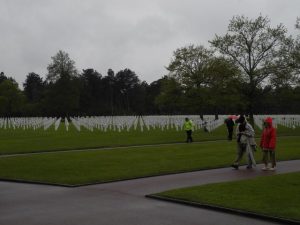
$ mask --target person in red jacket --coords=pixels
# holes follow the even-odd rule
[[[269,170],[274,171],[276,166],[275,154],[276,142],[276,130],[273,126],[272,123],[272,119],[271,117],[267,117],[264,122],[264,127],[263,132],[261,138],[260,147],[262,148],[263,152],[263,158],[264,168],[263,166],[262,170]],[[268,167],[268,162],[271,161],[271,167]]]

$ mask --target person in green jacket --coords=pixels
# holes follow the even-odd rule
[[[189,118],[185,118],[184,127],[185,132],[186,130],[187,137],[186,142],[189,143],[189,142],[193,142],[192,133],[194,125],[193,123]]]

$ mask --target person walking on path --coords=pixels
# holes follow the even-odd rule
[[[228,131],[228,140],[230,141],[232,140],[234,125],[235,125],[232,117],[228,117],[225,121],[226,126]]]
[[[256,149],[256,145],[254,137],[255,135],[254,129],[252,127],[246,120],[244,116],[240,116],[238,120],[237,119],[238,125],[236,130],[237,140],[237,155],[236,159],[232,165],[233,168],[237,169],[239,168],[239,164],[245,152],[247,153],[247,157],[248,161],[247,169],[251,169],[253,166],[257,166],[254,158],[253,151],[254,150]]]
[[[264,122],[264,129],[261,137],[260,146],[262,148],[263,154],[263,158],[264,168],[263,166],[262,170],[269,170],[274,171],[276,167],[275,153],[276,143],[276,130],[273,126],[273,122],[271,117],[267,117]],[[268,167],[268,164],[270,160],[271,166],[272,167]]]
[[[189,143],[189,142],[193,142],[192,133],[194,125],[193,123],[189,118],[185,118],[184,127],[185,132],[186,130],[187,137],[186,142]]]

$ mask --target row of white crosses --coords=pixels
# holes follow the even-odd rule
[[[46,130],[50,127],[56,122],[56,118],[55,118],[49,117],[51,118],[43,118],[43,129]],[[58,126],[56,129],[57,131]]]
[[[185,115],[159,116],[153,115],[155,116],[109,116],[87,117],[74,117],[70,118],[71,122],[70,124],[68,120],[65,117],[64,123],[66,131],[68,131],[71,123],[78,131],[83,127],[90,131],[97,129],[105,132],[109,130],[114,131],[118,131],[120,132],[124,130],[129,131],[131,129],[143,131],[145,129],[149,130],[152,129],[157,129],[166,130],[175,128],[177,131],[183,129],[184,119],[187,117],[193,121],[195,130],[201,129],[205,127],[209,131],[211,131],[223,124],[224,118],[227,116],[219,116],[219,120],[215,120],[215,115],[210,115],[204,116],[203,121],[199,115]],[[53,126],[57,131],[63,118],[31,117],[21,117],[19,118],[0,118],[0,129],[12,128],[33,129],[35,130],[41,128],[46,130]]]
[[[84,127],[91,132],[95,129],[105,132],[110,130],[113,131],[130,131],[131,129],[136,130],[144,131],[144,129],[148,130],[153,129],[159,129],[163,130],[174,129],[178,131],[183,129],[184,119],[187,117],[193,121],[195,130],[203,129],[204,128],[210,132],[224,124],[224,119],[229,116],[223,115],[219,115],[219,118],[216,120],[214,115],[205,115],[202,120],[199,115],[168,115],[160,116],[155,115],[151,116],[115,116],[81,117],[72,117],[70,122],[65,118],[64,122],[65,128],[68,132],[71,123],[79,131]],[[60,127],[62,119],[61,118],[43,117],[18,117],[16,118],[0,118],[0,129],[34,129],[32,130],[41,129],[48,130],[52,125],[56,131]],[[262,129],[264,119],[269,116],[273,118],[275,128],[279,124],[291,128],[295,128],[300,126],[300,115],[254,115],[254,121],[257,126]]]
[[[98,129],[105,132],[109,130],[115,131],[119,131],[120,132],[124,130],[128,131],[132,128],[137,129],[138,121],[138,117],[134,116],[100,116],[96,117],[72,117],[71,119],[72,123],[79,132],[81,130],[81,126],[91,131],[94,131],[94,129]]]
[[[192,116],[194,115],[186,116],[181,115],[173,116],[166,116],[168,115],[162,116],[153,115],[151,116],[143,116],[141,126],[143,125],[145,126],[147,130],[154,129],[168,130],[171,129],[175,128],[177,131],[182,129],[183,127],[183,123],[185,118],[187,117],[193,121],[195,125],[195,128],[198,128],[198,120],[200,119],[199,116]]]
[[[276,116],[274,117],[277,124],[279,124],[283,126],[287,126],[286,127],[295,129],[295,128],[300,126],[300,115],[279,115],[281,116]]]
[[[171,116],[143,116],[142,119],[145,126],[148,130],[157,128],[163,130],[175,128],[177,131],[183,129],[183,125],[185,118],[188,118],[193,121],[194,125],[194,130],[196,130],[203,129],[204,127],[208,130],[206,131],[211,131],[217,128],[223,124],[224,122],[224,118],[228,116],[219,116],[219,119],[216,120],[214,115],[210,115],[204,116],[202,121],[199,115],[173,115]]]
[[[10,118],[0,118],[0,129],[22,129],[26,130],[27,129],[31,129],[36,130],[42,128],[46,130],[50,127],[55,123],[55,130],[57,130],[60,124],[60,119],[43,117],[12,117]]]
[[[215,120],[215,115],[207,115],[203,116],[203,123],[202,127],[204,127],[205,126],[207,130],[208,131],[210,132],[216,129],[222,125],[224,124],[224,120],[229,117],[226,115],[219,115],[217,120],[216,118]]]
[[[22,117],[24,118],[1,118],[0,121],[0,127],[4,129],[15,129],[19,128],[23,129],[27,129],[31,128],[36,129],[40,127],[41,126],[41,122],[40,118],[32,119],[34,118],[26,118]]]
[[[276,125],[281,125],[286,127],[295,129],[295,128],[300,126],[300,115],[255,115],[254,117],[254,121],[257,126],[261,129],[263,128],[263,122],[267,117],[271,117],[273,120],[273,126],[276,127],[278,126]]]
[[[184,117],[182,116],[158,116],[155,115],[151,116],[143,116],[142,119],[141,127],[145,126],[147,130],[153,129],[157,129],[166,130],[174,128],[177,130],[181,129],[182,127]]]

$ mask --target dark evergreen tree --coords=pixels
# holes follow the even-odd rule
[[[37,74],[32,72],[28,74],[24,83],[23,84],[24,89],[24,93],[27,98],[29,102],[37,102],[41,100],[44,89],[44,83],[42,78]]]

